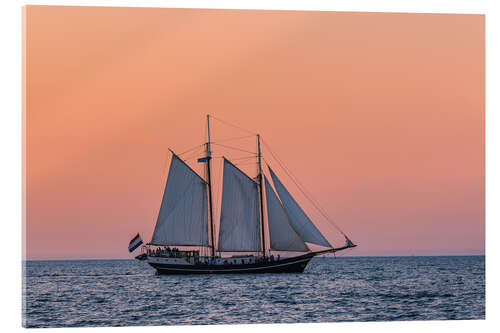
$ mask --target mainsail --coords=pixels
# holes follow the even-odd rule
[[[155,245],[175,245],[208,246],[208,220],[207,187],[206,182],[195,172],[177,156],[173,154],[167,181],[159,213],[151,243]]]
[[[282,205],[271,186],[266,177],[264,177],[265,181],[265,185],[268,219],[268,223],[270,239],[270,247],[272,250],[283,251],[298,251],[300,252],[309,250],[304,242],[290,224],[288,217]]]
[[[328,247],[332,247],[330,243],[325,238],[314,225],[306,214],[284,186],[269,166],[268,166],[273,182],[280,199],[287,214],[291,225],[304,241],[318,245]]]
[[[256,252],[261,250],[260,229],[259,204],[258,188],[256,183],[249,177],[230,162],[224,158],[222,203],[220,217],[220,226],[218,247],[219,251],[242,251]]]

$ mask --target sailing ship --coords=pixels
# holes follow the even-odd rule
[[[334,253],[357,246],[339,229],[345,239],[345,245],[335,248],[317,228],[271,168],[266,163],[274,188],[263,171],[260,135],[257,134],[257,157],[258,174],[256,178],[250,177],[227,158],[223,156],[222,197],[219,218],[218,241],[215,234],[211,163],[212,159],[212,143],[210,139],[210,115],[207,115],[207,142],[203,145],[204,153],[197,161],[205,164],[205,177],[200,176],[181,157],[171,150],[172,158],[160,208],[151,241],[144,246],[141,258],[147,260],[148,264],[155,268],[158,274],[205,274],[238,273],[301,273],[313,257],[323,254]],[[324,248],[315,252],[311,250],[308,243],[320,246]],[[280,257],[282,252],[300,254],[287,257]],[[267,225],[269,240],[265,241]]]

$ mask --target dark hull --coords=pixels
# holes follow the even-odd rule
[[[158,274],[245,274],[268,273],[302,273],[310,260],[315,256],[312,252],[307,254],[296,257],[284,259],[278,261],[249,264],[217,265],[186,265],[166,264],[148,263],[156,269]]]

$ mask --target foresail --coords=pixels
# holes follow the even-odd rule
[[[277,177],[270,167],[268,167],[275,187],[280,199],[287,214],[291,225],[304,241],[318,245],[328,247],[332,247],[330,243],[325,238],[314,225],[306,214]]]
[[[256,183],[229,161],[224,159],[223,179],[222,202],[220,217],[219,239],[218,246],[219,251],[243,251],[256,252],[261,250],[260,225],[258,188]]]
[[[179,245],[208,246],[208,214],[207,191],[206,182],[178,157],[173,153],[168,177],[159,213],[151,243],[157,245]]]
[[[294,251],[303,252],[309,250],[307,246],[290,224],[288,217],[282,205],[271,186],[266,177],[264,177],[265,181],[266,201],[267,203],[268,223],[270,239],[270,247],[272,250],[283,251]]]

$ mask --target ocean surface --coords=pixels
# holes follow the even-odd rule
[[[302,274],[221,275],[156,276],[154,271],[145,261],[127,260],[24,261],[23,322],[24,327],[125,326],[214,324],[368,321],[485,319],[485,257],[481,256],[447,257],[326,257],[313,259]]]

